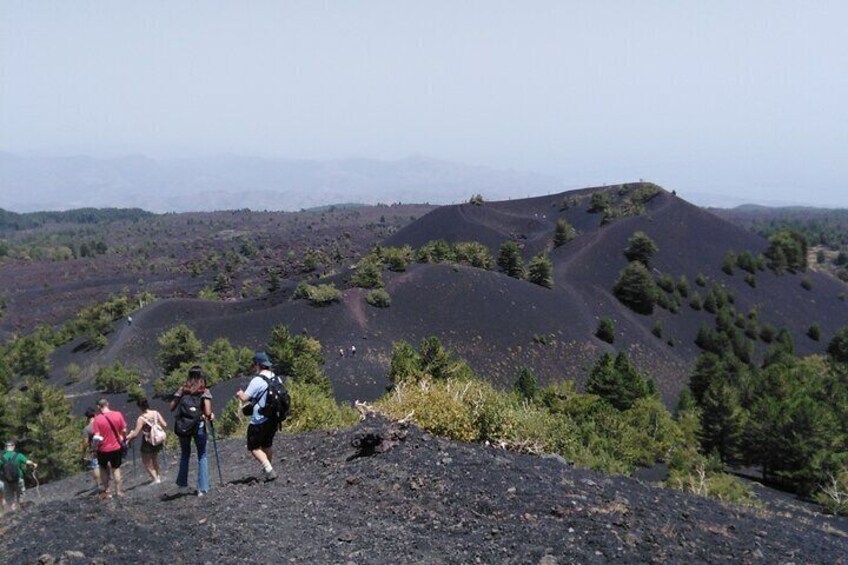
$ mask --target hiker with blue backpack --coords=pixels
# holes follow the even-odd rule
[[[212,407],[212,395],[206,384],[206,378],[200,366],[193,366],[189,371],[186,381],[175,393],[169,405],[171,411],[175,412],[174,433],[178,436],[181,450],[179,469],[176,481],[181,493],[188,493],[188,470],[191,453],[191,444],[193,439],[197,452],[198,462],[197,495],[202,496],[210,490],[207,451],[207,421],[210,425],[214,418]]]
[[[24,455],[15,450],[16,446],[14,440],[8,440],[5,444],[5,450],[0,461],[0,473],[2,473],[3,499],[4,510],[7,506],[12,511],[16,510],[25,489],[24,480],[24,475],[27,467],[32,466],[34,470],[38,466],[33,460],[29,459]]]
[[[242,412],[251,417],[247,433],[247,449],[263,467],[265,481],[272,481],[278,477],[272,465],[273,440],[276,433],[287,416],[290,402],[289,397],[280,377],[272,371],[273,364],[265,352],[255,352],[252,364],[253,377],[245,390],[239,389],[234,396],[243,403]]]

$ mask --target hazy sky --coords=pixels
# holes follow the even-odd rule
[[[161,157],[223,153],[313,159],[356,157],[394,159],[415,155],[552,174],[562,179],[566,188],[644,178],[680,192],[733,195],[749,201],[786,201],[848,207],[848,1],[684,1],[385,1],[177,1],[157,2],[0,0],[0,150],[16,153],[114,155],[138,153]]]

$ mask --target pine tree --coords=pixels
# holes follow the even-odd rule
[[[500,245],[497,264],[508,276],[520,279],[524,277],[524,272],[523,261],[517,244],[513,241],[507,241]]]
[[[532,258],[528,266],[528,271],[527,280],[535,284],[548,288],[553,288],[553,268],[551,260],[542,251]]]
[[[731,385],[721,382],[714,382],[706,389],[701,403],[702,411],[702,445],[706,453],[717,452],[723,462],[732,464],[741,461],[741,451],[742,437],[745,426],[745,413],[741,405],[738,393]]]
[[[202,342],[198,339],[190,328],[184,324],[179,324],[159,336],[158,342],[162,349],[158,353],[157,358],[165,373],[169,373],[183,365],[197,362],[203,349]]]
[[[631,363],[624,352],[620,352],[615,358],[611,353],[605,353],[601,356],[592,369],[586,385],[586,391],[591,394],[596,394],[621,411],[626,410],[631,407],[636,400],[652,394],[652,385],[636,369]]]
[[[658,250],[656,245],[647,234],[641,231],[637,231],[629,238],[627,247],[624,253],[629,261],[638,261],[648,268],[650,261],[653,256]]]
[[[633,261],[623,269],[613,289],[614,295],[624,304],[636,312],[647,315],[652,313],[657,299],[657,289],[653,279],[644,264],[639,261]]]
[[[534,372],[530,369],[526,367],[521,367],[523,368],[519,371],[519,375],[514,385],[514,390],[523,398],[527,400],[533,400],[539,395],[538,380]]]
[[[17,438],[17,449],[38,463],[38,476],[40,481],[55,479],[66,475],[78,469],[79,451],[79,439],[83,426],[82,419],[74,417],[71,412],[71,403],[61,391],[35,379],[29,379],[25,392],[15,391],[12,396],[10,405],[14,407],[9,419],[13,424],[10,431],[12,436]]]
[[[557,221],[553,242],[555,248],[559,247],[573,239],[575,235],[575,230],[566,220],[562,219]]]

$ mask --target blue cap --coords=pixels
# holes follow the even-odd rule
[[[258,364],[264,367],[271,368],[273,365],[267,354],[264,352],[256,352],[253,357],[253,362]]]

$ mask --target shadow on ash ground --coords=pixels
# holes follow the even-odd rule
[[[278,436],[275,464],[281,478],[271,483],[260,482],[258,465],[248,458],[241,440],[219,441],[224,483],[221,487],[210,444],[210,471],[216,485],[207,497],[179,496],[172,482],[176,472],[176,454],[168,454],[165,484],[144,485],[140,463],[134,477],[130,461],[126,468],[129,488],[126,498],[103,502],[90,495],[88,476],[80,475],[27,492],[30,501],[21,512],[0,518],[0,559],[7,563],[108,563],[425,563],[704,563],[848,563],[848,521],[824,516],[787,502],[757,510],[736,508],[622,477],[610,477],[574,468],[558,457],[540,458],[435,438],[415,428],[371,417],[353,428],[335,432]]]

